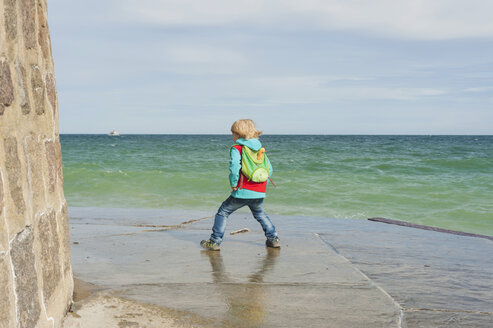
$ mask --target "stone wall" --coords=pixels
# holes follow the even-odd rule
[[[0,0],[0,327],[60,327],[62,318],[72,302],[73,280],[70,262],[68,215],[63,190],[63,181],[60,144],[58,130],[58,106],[50,38],[47,22],[47,0]]]

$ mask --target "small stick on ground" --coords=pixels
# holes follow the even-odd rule
[[[234,231],[231,232],[230,235],[234,235],[240,233],[245,233],[250,231],[251,230],[247,228],[244,228]]]

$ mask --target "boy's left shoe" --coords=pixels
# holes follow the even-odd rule
[[[278,237],[276,237],[272,239],[267,239],[266,242],[266,246],[268,247],[275,248],[279,248],[281,247],[280,240]]]
[[[219,251],[220,249],[220,245],[214,242],[209,239],[210,240],[202,240],[200,243],[201,246],[205,249],[213,251]]]

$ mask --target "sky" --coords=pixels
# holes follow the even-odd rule
[[[107,133],[114,128],[123,134],[228,134],[233,121],[251,117],[266,134],[493,134],[493,2],[489,0],[268,0],[97,0],[48,0],[48,13],[60,109],[59,124],[60,133]]]

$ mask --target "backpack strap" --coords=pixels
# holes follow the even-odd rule
[[[239,182],[237,186],[239,189],[243,189],[244,176],[242,172],[240,167],[239,176]],[[234,148],[238,151],[240,155],[240,162],[241,164],[241,160],[243,145],[239,144],[235,144],[230,148]]]

